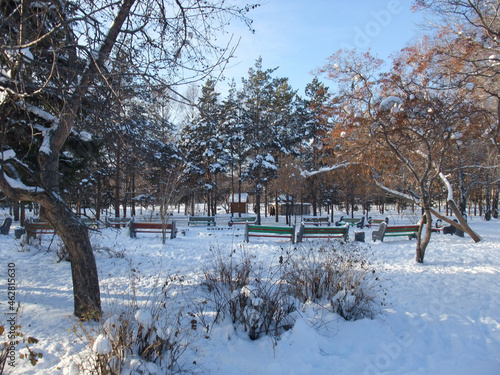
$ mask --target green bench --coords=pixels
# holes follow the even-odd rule
[[[231,217],[228,223],[229,226],[232,227],[232,225],[243,225],[247,223],[251,224],[255,224],[256,220],[257,222],[257,217],[255,216],[244,216],[240,217]]]
[[[346,218],[343,216],[341,216],[340,220],[335,223],[336,226],[341,226],[347,223],[348,224],[351,226],[353,226],[355,225],[361,228],[364,226],[364,216],[360,218]]]
[[[383,221],[377,231],[372,232],[372,241],[375,242],[379,239],[382,243],[385,237],[407,236],[409,240],[414,239],[412,238],[417,238],[417,233],[420,225],[409,225],[389,226]]]
[[[338,227],[307,227],[302,224],[297,234],[297,242],[300,243],[304,239],[327,239],[336,238],[343,239],[344,241],[348,241],[349,225],[346,225]]]
[[[206,216],[200,217],[194,216],[190,216],[188,219],[188,226],[194,226],[198,225],[209,226],[214,226],[216,225],[216,221],[214,216]]]
[[[248,242],[250,237],[264,237],[275,238],[290,239],[294,244],[295,240],[295,226],[288,227],[278,226],[270,226],[252,225],[247,223],[245,227],[245,241]]]
[[[330,226],[331,223],[330,222],[328,218],[329,217],[305,217],[302,219],[302,223],[305,225],[313,225],[318,226],[323,225]]]
[[[368,217],[368,222],[367,226],[370,227],[376,226],[380,226],[380,224],[384,222],[387,224],[389,223],[389,218],[387,217],[384,219],[374,219],[370,217],[369,219]]]
[[[106,228],[112,227],[112,226],[116,228],[124,228],[128,226],[131,220],[131,218],[124,218],[110,217],[106,217],[105,220],[105,224]]]
[[[130,236],[132,238],[136,238],[138,233],[164,233],[162,232],[170,233],[170,239],[176,238],[177,230],[175,220],[170,223],[154,222],[136,222],[135,220],[131,220],[129,224]]]

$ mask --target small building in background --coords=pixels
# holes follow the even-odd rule
[[[230,207],[230,211],[232,214],[236,214],[240,213],[245,214],[248,212],[249,197],[249,193],[242,193],[241,196],[241,200],[237,192],[233,194],[230,194],[228,201],[229,201]]]

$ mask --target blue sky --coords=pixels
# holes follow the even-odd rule
[[[421,15],[410,12],[411,0],[313,0],[306,1],[295,0],[262,0],[262,5],[249,14],[254,21],[255,34],[251,34],[244,25],[232,25],[228,31],[233,32],[235,38],[242,37],[234,58],[226,70],[225,76],[232,78],[240,85],[242,77],[246,77],[249,68],[253,66],[257,57],[262,56],[264,68],[280,68],[275,72],[276,76],[289,78],[291,86],[302,95],[306,84],[314,78],[311,71],[325,64],[326,58],[341,48],[355,48],[361,51],[369,50],[381,58],[388,61],[389,55],[405,47],[408,42],[418,38],[419,31],[416,24],[421,22]]]

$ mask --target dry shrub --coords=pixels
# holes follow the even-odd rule
[[[291,328],[294,320],[290,315],[296,308],[295,301],[287,291],[287,285],[282,280],[281,274],[283,269],[281,265],[267,268],[257,263],[241,247],[237,250],[233,249],[225,256],[219,248],[211,250],[214,256],[210,265],[204,272],[206,285],[211,296],[210,300],[216,312],[215,322],[226,316],[230,317],[234,325],[242,325],[252,340],[257,339],[262,333],[277,336],[284,330]]]
[[[169,293],[169,286],[183,278],[173,277],[163,284],[159,291],[153,291],[147,303],[139,303],[134,289],[130,299],[127,304],[101,321],[97,326],[92,326],[87,323],[80,323],[80,327],[75,327],[75,333],[81,337],[82,341],[89,342],[89,354],[80,357],[79,374],[119,375],[154,374],[172,374],[181,372],[183,365],[181,359],[193,342],[192,331],[197,328],[193,326],[191,317],[183,312],[183,307]]]
[[[308,301],[317,302],[328,301],[333,311],[347,320],[354,320],[364,318],[374,318],[379,307],[383,304],[385,292],[376,271],[367,258],[367,252],[356,243],[343,243],[339,241],[311,242],[309,247],[303,245],[295,249],[294,253],[287,258],[287,271],[285,279],[290,286],[290,290],[294,296],[304,303]]]

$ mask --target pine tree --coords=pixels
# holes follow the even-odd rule
[[[182,131],[182,148],[185,156],[186,164],[184,172],[189,178],[194,187],[197,192],[201,192],[205,195],[207,202],[209,216],[216,214],[217,182],[218,176],[226,171],[225,160],[225,150],[223,142],[221,138],[222,108],[218,100],[219,93],[215,92],[214,81],[208,80],[202,88],[201,96],[198,101],[197,107],[199,111],[199,115],[192,120]]]
[[[329,155],[325,147],[326,139],[329,128],[329,120],[333,115],[329,104],[330,98],[328,88],[315,77],[312,82],[307,84],[305,91],[306,99],[303,100],[304,111],[303,140],[301,144],[300,162],[305,170],[317,170],[325,165],[325,158]],[[328,183],[324,176],[320,175],[314,175],[305,180],[305,184],[308,195],[312,202],[313,210],[313,215],[317,216],[320,192],[320,188]]]
[[[288,84],[288,79],[278,79],[271,76],[278,68],[263,70],[261,57],[255,62],[255,68],[249,68],[248,78],[243,79],[243,88],[240,93],[240,98],[242,105],[242,114],[241,119],[244,129],[246,167],[242,174],[242,178],[252,182],[256,200],[257,223],[261,222],[260,204],[262,195],[265,187],[271,179],[275,177],[279,167],[279,160],[277,160],[279,153],[290,153],[292,148],[291,140],[295,139],[296,133],[293,129],[291,118],[292,104],[295,94]]]
[[[238,202],[238,207],[241,207],[242,181],[242,173],[245,154],[245,147],[244,126],[241,120],[241,101],[239,100],[234,79],[230,84],[230,88],[226,99],[222,102],[223,120],[223,125],[221,129],[221,137],[227,150],[226,157],[226,165],[230,174],[231,184],[230,193],[232,198],[232,202]],[[241,218],[241,210],[238,208],[238,214]]]

